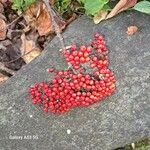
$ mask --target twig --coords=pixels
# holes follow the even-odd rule
[[[5,67],[4,64],[3,65],[0,61],[0,70],[4,71],[10,74],[10,75],[14,75],[15,73],[16,72],[12,70]]]
[[[21,15],[17,17],[17,18],[7,25],[7,27],[8,27],[15,23],[21,18],[23,17],[23,14],[19,14]]]
[[[45,4],[52,19],[52,24],[56,33],[56,34],[60,41],[61,47],[64,51],[65,49],[64,40],[61,34],[61,32],[59,26],[56,22],[54,18],[55,14],[55,13],[51,7],[49,3],[49,0],[43,0]]]

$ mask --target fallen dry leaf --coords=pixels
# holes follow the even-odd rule
[[[137,2],[137,0],[120,0],[108,15],[107,15],[106,19],[108,19],[114,16],[123,11],[128,9],[129,8],[134,6]]]
[[[53,28],[51,16],[50,16],[48,11],[44,3],[40,2],[38,2],[34,4],[29,7],[24,14],[24,17],[28,25],[29,23],[31,27],[36,29],[38,32],[40,36],[47,35],[52,32],[54,32],[54,29]],[[66,24],[57,14],[56,16],[54,16],[55,21],[56,21],[60,28],[60,30],[63,30],[65,28]]]
[[[4,75],[0,73],[0,84],[1,84],[9,78],[9,77]]]
[[[2,3],[0,1],[0,13],[3,13],[4,12],[4,8]]]
[[[45,5],[43,3],[43,6],[39,15],[39,16],[36,21],[36,28],[38,31],[40,36],[46,35],[50,33],[52,30],[53,32],[53,26],[51,20],[52,20],[51,17],[48,12]]]
[[[127,32],[125,32],[129,35],[133,35],[134,34],[138,31],[138,27],[136,26],[130,26],[127,28]]]
[[[108,13],[108,11],[102,10],[98,12],[93,18],[94,23],[97,24],[103,20],[105,20],[106,17]]]
[[[35,24],[36,20],[40,13],[41,9],[42,2],[38,2],[33,4],[24,12],[23,16],[27,23],[29,25],[33,28],[35,28]]]
[[[0,18],[4,20],[5,22],[7,20],[5,16],[1,13],[0,14]]]
[[[15,71],[9,68],[7,68],[7,64],[5,64],[1,62],[0,63],[0,70],[5,72],[11,75],[14,75],[15,73]]]
[[[40,48],[37,47],[35,43],[35,41],[31,40],[27,40],[25,34],[22,34],[21,38],[22,42],[21,48],[20,48],[22,56],[22,57],[27,64],[30,62],[39,55],[40,55],[41,51]]]
[[[22,57],[26,63],[27,65],[29,63],[34,59],[41,54],[41,50],[38,48],[34,48],[31,52],[27,54]]]
[[[24,33],[29,32],[31,29],[29,25],[27,26],[23,29]]]
[[[4,11],[4,7],[1,1],[0,2],[0,18],[4,20],[5,21],[6,21],[6,17],[3,15]]]
[[[4,40],[6,38],[7,26],[4,20],[0,18],[0,40]]]
[[[3,4],[7,2],[9,0],[0,0],[1,3]]]

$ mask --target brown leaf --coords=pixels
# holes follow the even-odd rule
[[[1,84],[9,78],[9,77],[4,75],[0,73],[0,84]]]
[[[5,22],[7,20],[5,16],[1,13],[0,14],[0,18],[4,20]]]
[[[52,30],[53,32],[53,25],[52,27],[51,17],[48,12],[45,5],[43,3],[43,6],[41,10],[40,14],[36,21],[36,28],[38,31],[40,36],[46,35],[49,34]]]
[[[129,8],[134,6],[137,2],[137,0],[120,0],[108,15],[107,15],[106,19],[108,19],[114,16],[123,11],[128,9]]]
[[[7,26],[4,20],[0,18],[0,40],[4,40],[6,38]]]
[[[6,21],[6,17],[3,15],[4,11],[4,7],[1,1],[0,2],[0,18],[4,20],[5,21]]]
[[[106,17],[108,13],[108,11],[102,10],[98,12],[93,18],[94,23],[97,24],[106,18]]]
[[[29,25],[33,28],[35,28],[35,24],[36,20],[40,13],[41,9],[42,2],[38,2],[33,4],[24,12],[23,16],[27,23]]]
[[[31,52],[27,54],[22,57],[26,63],[27,65],[29,63],[34,59],[41,54],[41,52],[39,48],[34,48]]]
[[[31,28],[35,28],[38,32],[40,36],[47,35],[52,32],[54,32],[54,29],[53,28],[51,16],[50,16],[48,11],[44,3],[40,2],[37,2],[27,9],[28,10],[24,13],[24,17],[28,25],[29,24],[33,27]],[[61,30],[65,28],[66,24],[57,14],[56,16],[54,16],[55,21],[56,21],[59,26]]]
[[[129,26],[126,33],[129,35],[133,35],[134,34],[138,31],[138,27],[136,26]]]
[[[3,4],[7,2],[9,0],[0,0],[1,3]]]
[[[0,13],[3,13],[4,12],[4,8],[2,3],[0,3]]]
[[[26,63],[29,63],[30,62],[39,55],[40,55],[41,51],[36,45],[34,41],[32,40],[27,40],[25,34],[22,34],[21,38],[22,42],[21,48],[20,48],[22,55],[22,57]]]

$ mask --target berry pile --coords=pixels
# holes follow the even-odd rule
[[[90,46],[81,46],[78,49],[76,45],[73,45],[64,51],[62,53],[69,65],[69,68],[66,70],[55,70],[54,68],[50,68],[48,71],[55,74],[54,78],[50,81],[46,83],[41,83],[37,84],[30,88],[29,93],[34,104],[38,104],[43,107],[44,112],[52,111],[51,112],[60,114],[65,112],[69,110],[74,107],[80,106],[85,107],[83,106],[88,106],[103,99],[107,96],[110,96],[115,90],[115,83],[116,81],[113,73],[108,67],[108,50],[106,47],[103,37],[96,33],[92,42]]]

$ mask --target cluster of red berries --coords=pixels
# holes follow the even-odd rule
[[[108,67],[108,50],[106,47],[103,37],[96,33],[92,42],[90,46],[86,47],[87,46],[82,46],[78,49],[76,45],[73,45],[64,51],[62,53],[69,65],[69,68],[66,70],[58,71],[53,68],[50,68],[49,71],[55,74],[54,78],[50,81],[46,83],[41,83],[37,84],[30,88],[29,92],[33,103],[36,104],[42,105],[44,112],[52,111],[51,112],[60,114],[65,112],[69,110],[74,107],[81,106],[88,106],[96,102],[101,101],[104,97],[109,96],[115,91],[115,83],[116,81],[113,73]]]

